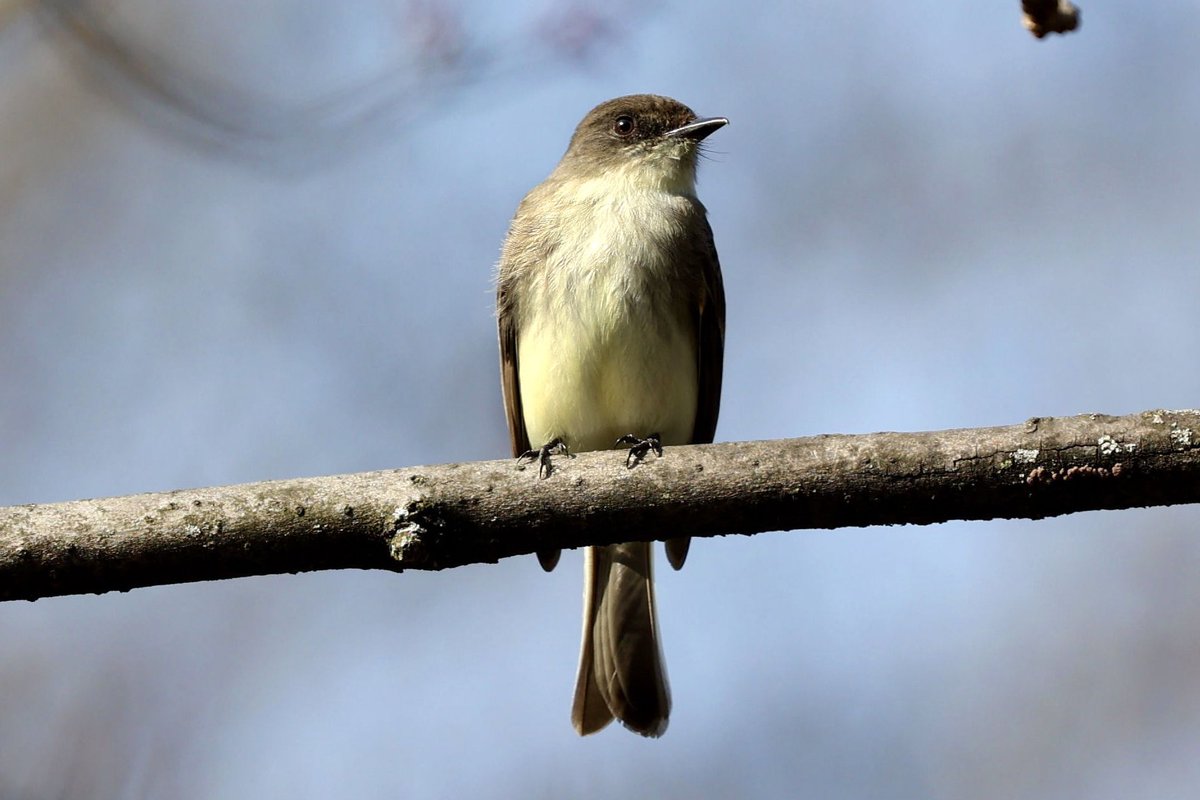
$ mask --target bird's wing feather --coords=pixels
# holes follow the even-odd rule
[[[703,278],[701,292],[695,303],[695,326],[697,333],[697,371],[698,383],[697,406],[691,443],[711,443],[714,438],[719,413],[722,378],[725,324],[725,301],[722,277],[711,230],[701,205],[700,214],[706,236],[701,244],[702,252],[694,255],[693,262],[702,264]],[[680,569],[685,562],[690,544],[690,537],[676,537],[666,541],[665,547],[668,561],[674,569]]]
[[[719,263],[711,229],[706,219],[702,218],[706,235],[704,244],[706,251],[698,261],[704,265],[704,292],[699,300],[697,311],[698,346],[697,350],[699,391],[692,443],[710,443],[714,439],[719,411],[722,379],[725,326],[725,297]]]
[[[516,343],[516,328],[513,310],[505,303],[503,295],[505,291],[503,285],[500,290],[501,296],[498,306],[498,327],[501,364],[501,376],[503,393],[513,456],[517,457],[531,449],[524,421],[518,376],[518,357]]]

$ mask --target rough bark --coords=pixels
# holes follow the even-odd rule
[[[921,433],[877,433],[667,448],[665,455],[626,469],[623,450],[557,458],[549,479],[508,460],[455,464],[0,509],[0,600],[130,589],[150,585],[336,568],[440,569],[554,548],[662,538],[885,524],[926,524],[956,519],[1039,518],[1080,511],[1200,502],[1200,411],[1151,411],[1122,417],[1097,415],[1031,420],[1016,426]]]

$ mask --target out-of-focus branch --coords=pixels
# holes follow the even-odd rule
[[[1034,36],[1040,39],[1051,33],[1061,34],[1075,30],[1079,26],[1080,16],[1078,8],[1068,0],[1022,0],[1023,24]]]
[[[299,93],[307,99],[286,98],[274,90],[256,89],[256,77],[221,68],[218,56],[213,69],[202,74],[188,67],[177,51],[186,32],[178,31],[171,37],[145,37],[109,3],[98,0],[16,0],[33,7],[56,43],[65,44],[89,84],[135,112],[139,123],[155,125],[194,146],[227,155],[251,158],[253,163],[282,171],[304,170],[360,151],[362,146],[391,140],[420,116],[419,111],[436,107],[466,85],[553,73],[547,67],[582,59],[623,29],[618,20],[635,21],[649,12],[651,3],[609,3],[589,16],[577,2],[561,0],[550,4],[527,25],[503,39],[473,30],[466,10],[446,0],[402,0],[394,5],[389,52],[370,70],[332,90]],[[293,46],[305,46],[303,36]]]
[[[1200,502],[1200,411],[1152,411],[1123,417],[1095,415],[1029,421],[1016,426],[921,433],[881,433],[668,448],[665,455],[626,469],[624,452],[599,452],[559,459],[548,480],[507,460],[456,464],[0,509],[0,600],[101,592],[151,585],[335,568],[440,569],[548,549],[670,537],[684,532],[697,536],[883,524],[925,524],[956,519],[1039,518],[1080,511]]]

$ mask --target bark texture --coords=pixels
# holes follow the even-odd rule
[[[1200,411],[1152,411],[1119,417],[1094,414],[1065,418],[1034,418],[1015,426],[918,433],[881,433],[676,447],[626,470],[624,450],[558,458],[548,479],[509,460],[454,464],[50,504],[0,508],[0,600],[132,589],[140,586],[327,569],[440,569],[550,549],[665,538],[884,524],[926,524],[956,519],[1039,518],[1080,511],[1200,502]]]

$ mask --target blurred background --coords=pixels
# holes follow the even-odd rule
[[[718,440],[1012,424],[1033,416],[1196,407],[1199,397],[1200,5],[1085,2],[1080,32],[1037,42],[1021,26],[1018,0],[985,4],[784,2],[744,8],[723,3],[233,0],[0,0],[0,505],[50,501],[507,456],[493,320],[492,269],[511,214],[524,193],[553,169],[576,123],[596,102],[630,92],[664,93],[733,123],[713,137],[700,179],[724,268],[728,299],[726,382]],[[548,576],[532,557],[432,574],[329,573],[270,577],[0,605],[0,798],[625,797],[1155,798],[1192,795],[1200,778],[1200,512],[1180,507],[1008,522],[764,535],[697,541],[685,572],[660,571],[659,602],[675,709],[666,737],[649,742],[616,727],[581,741],[568,723],[579,633],[581,558],[572,553]]]

